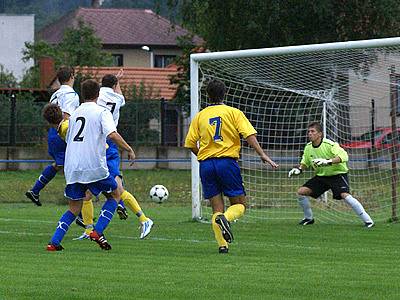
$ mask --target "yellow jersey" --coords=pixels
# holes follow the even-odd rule
[[[251,135],[258,133],[241,110],[223,104],[211,105],[196,114],[191,123],[189,129],[185,142],[185,148],[196,148],[199,141],[199,151],[197,155],[199,162],[208,158],[229,157],[239,159],[241,145],[240,142],[240,137],[246,138]]]
[[[57,131],[59,136],[65,141],[66,140],[66,136],[68,129],[69,125],[69,121],[68,119],[66,120],[62,120],[58,126]]]

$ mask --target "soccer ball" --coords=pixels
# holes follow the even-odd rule
[[[161,203],[167,200],[169,195],[169,193],[166,187],[162,185],[156,185],[152,187],[150,191],[150,197],[152,201],[159,203]]]

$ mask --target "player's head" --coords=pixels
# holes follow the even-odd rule
[[[114,75],[110,74],[106,74],[102,79],[101,85],[103,86],[101,87],[106,87],[113,88],[117,85],[118,81],[118,78]]]
[[[96,101],[99,95],[99,89],[100,89],[99,85],[95,80],[91,79],[86,79],[88,80],[83,81],[81,85],[81,93],[83,101],[84,102]]]
[[[61,67],[57,72],[57,77],[61,85],[68,83],[70,80],[74,80],[74,69],[71,67],[63,66],[65,67]]]
[[[209,97],[211,103],[218,103],[223,102],[226,90],[225,84],[222,81],[214,79],[208,83],[207,89],[207,93]]]
[[[48,103],[43,109],[42,114],[45,120],[51,124],[54,125],[58,125],[63,119],[63,114],[59,106],[56,104]]]
[[[323,130],[322,125],[318,122],[313,122],[308,125],[308,132],[307,130],[308,137],[311,142],[316,142],[320,141],[323,137]]]

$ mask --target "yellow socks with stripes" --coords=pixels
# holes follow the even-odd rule
[[[148,220],[148,219],[143,212],[137,201],[133,195],[127,191],[125,190],[121,195],[121,200],[123,200],[125,205],[136,214],[136,216],[140,219],[138,220],[142,223]]]

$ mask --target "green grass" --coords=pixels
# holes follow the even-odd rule
[[[63,180],[60,175],[52,184],[52,190],[42,194],[43,207],[36,207],[24,200],[23,193],[38,172],[0,172],[0,193],[2,200],[0,207],[0,299],[215,299],[398,299],[400,292],[400,276],[398,269],[400,224],[379,223],[373,230],[365,230],[359,223],[342,225],[316,223],[312,226],[300,227],[295,222],[263,219],[255,221],[245,218],[232,226],[235,236],[228,255],[218,255],[210,225],[190,221],[191,214],[188,171],[134,171],[127,176],[132,187],[136,184],[138,195],[147,195],[147,186],[161,182],[174,191],[166,204],[156,205],[146,200],[141,203],[146,213],[154,219],[156,226],[147,240],[140,240],[137,219],[131,214],[126,222],[115,218],[105,233],[113,247],[112,251],[104,252],[92,241],[71,241],[81,233],[81,228],[73,225],[63,241],[64,251],[49,253],[44,250],[62,213],[66,210],[66,206],[54,204],[58,198],[54,191],[62,191]],[[3,195],[9,195],[8,203],[4,203]],[[97,213],[101,203],[97,203],[95,208]]]

